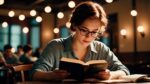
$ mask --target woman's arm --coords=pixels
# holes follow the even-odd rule
[[[61,70],[57,70],[53,71],[46,72],[42,71],[36,71],[33,75],[32,80],[51,80],[56,81],[64,79],[70,75],[67,71]]]

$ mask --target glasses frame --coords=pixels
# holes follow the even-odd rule
[[[98,36],[102,35],[102,32],[98,32],[97,30],[97,32],[93,31],[89,31],[88,29],[81,28],[81,26],[78,26],[78,28],[80,32],[80,34],[84,36],[88,36],[90,33],[90,36],[94,37],[98,37]]]

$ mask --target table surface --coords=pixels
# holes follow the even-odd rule
[[[122,80],[109,80],[103,81],[99,80],[101,81],[97,81],[93,80],[95,81],[91,80],[93,81],[89,80],[81,82],[72,80],[68,79],[70,80],[60,81],[52,81],[54,82],[50,81],[33,81],[19,82],[14,83],[17,84],[65,84],[63,83],[72,84],[142,84],[140,83],[145,84],[150,84],[149,80],[148,82],[135,82],[137,83],[131,82],[126,82]]]
[[[25,82],[18,82],[15,84],[66,84],[64,83],[71,84],[150,84],[150,82],[136,83],[85,83],[87,82],[83,83],[75,83],[61,82],[62,83],[58,82],[48,82],[34,81],[29,81]]]

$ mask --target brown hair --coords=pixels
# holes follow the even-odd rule
[[[106,14],[102,6],[97,3],[90,1],[85,1],[87,2],[83,2],[76,6],[76,7],[73,11],[71,19],[70,17],[71,26],[71,30],[74,31],[75,31],[74,27],[72,26],[78,26],[82,24],[87,18],[94,17],[99,18],[100,22],[101,22],[103,27],[106,27],[107,25],[107,21]]]

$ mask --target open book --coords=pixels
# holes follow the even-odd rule
[[[143,74],[133,74],[131,75],[123,76],[118,79],[108,80],[98,80],[94,79],[91,81],[96,82],[109,83],[119,83],[117,82],[122,83],[129,83],[142,82],[150,82],[150,79],[147,75]]]
[[[126,80],[124,81],[131,82],[144,82],[149,80],[148,76],[144,74],[132,74],[134,75],[129,75],[120,77],[119,79]]]
[[[63,58],[65,57],[61,58],[60,62],[59,69],[63,70],[67,70],[70,74],[71,72],[71,76],[69,77],[74,78],[79,80],[83,80],[83,79],[88,77],[92,77],[94,73],[95,74],[98,73],[100,71],[106,70],[108,66],[108,63],[104,60],[91,60],[87,62],[86,63],[80,60],[69,58]]]

